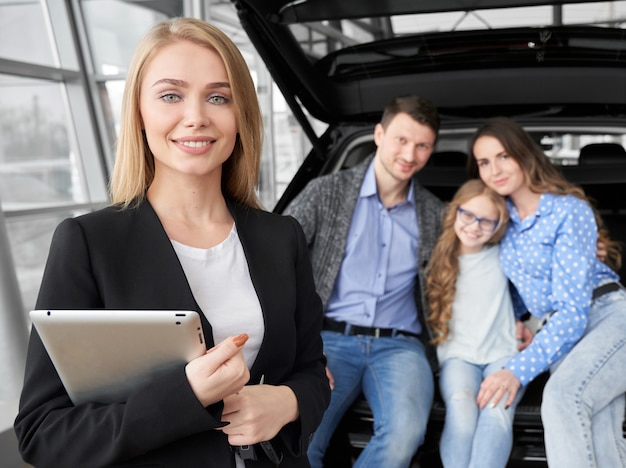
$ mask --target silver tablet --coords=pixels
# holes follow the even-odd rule
[[[199,316],[195,311],[147,310],[32,310],[29,315],[72,401],[76,405],[87,402],[108,403],[125,401],[130,393],[139,386],[149,381],[152,375],[172,367],[182,365],[206,352],[206,347]]]

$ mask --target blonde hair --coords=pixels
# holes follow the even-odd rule
[[[136,50],[130,65],[123,97],[119,137],[117,145],[116,158],[110,188],[112,202],[126,208],[141,202],[154,178],[154,157],[148,145],[142,126],[139,103],[141,82],[147,67],[156,54],[166,46],[179,41],[187,41],[209,49],[217,53],[223,61],[231,88],[238,134],[232,154],[222,167],[222,190],[224,195],[243,205],[256,208],[260,206],[255,190],[259,177],[262,142],[262,118],[253,81],[246,63],[237,46],[218,28],[201,20],[190,18],[176,18],[156,25],[143,37]]]
[[[490,136],[496,138],[500,143],[509,157],[513,158],[521,167],[530,190],[535,193],[549,193],[559,195],[571,195],[586,201],[593,210],[598,230],[598,241],[603,243],[608,252],[605,262],[611,269],[618,270],[621,266],[621,244],[617,241],[611,239],[608,231],[593,201],[585,194],[584,190],[568,181],[550,161],[539,146],[522,127],[511,119],[503,117],[496,117],[486,121],[477,131],[472,138],[467,166],[470,177],[479,177],[479,171],[477,161],[473,151],[476,141],[483,136]]]
[[[457,210],[461,205],[478,196],[485,195],[491,200],[499,213],[498,224],[487,244],[497,244],[502,238],[505,233],[509,218],[508,212],[504,198],[499,195],[488,187],[479,179],[471,179],[462,185],[457,191],[451,201],[447,206],[442,225],[442,232],[434,248],[427,268],[426,293],[430,312],[427,321],[435,336],[431,342],[436,345],[445,341],[450,333],[448,324],[452,316],[452,305],[456,292],[456,282],[459,272],[459,262],[460,242],[454,228],[457,216]]]

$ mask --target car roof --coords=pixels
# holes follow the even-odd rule
[[[623,114],[626,107],[626,42],[620,22],[603,18],[607,3],[616,5],[626,13],[626,2],[557,2],[488,0],[369,0],[234,0],[242,24],[301,124],[306,125],[305,111],[317,119],[330,124],[377,121],[384,106],[396,95],[418,94],[433,101],[439,109],[443,120],[479,119],[499,113],[552,119],[556,116],[595,116]],[[586,6],[598,14],[580,14]]]

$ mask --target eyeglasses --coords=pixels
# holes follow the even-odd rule
[[[458,218],[466,225],[470,225],[475,222],[477,222],[480,229],[484,232],[493,232],[498,225],[498,221],[486,218],[480,218],[470,211],[464,209],[460,207],[457,208],[458,214]]]

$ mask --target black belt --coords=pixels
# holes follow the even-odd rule
[[[592,301],[606,294],[617,291],[622,287],[620,283],[615,282],[611,282],[602,285],[594,289],[592,295]],[[555,312],[555,310],[544,315],[543,317],[538,319],[539,321],[536,326],[535,333],[539,331],[544,326],[547,321]],[[527,310],[521,317],[520,320],[524,322],[528,321],[532,316]]]
[[[594,289],[592,295],[592,301],[606,294],[619,290],[622,284],[615,282],[611,282],[600,286]]]
[[[367,327],[355,325],[327,318],[324,318],[323,329],[330,331],[339,332],[346,335],[360,335],[377,337],[392,337],[399,334],[408,336],[419,337],[417,334],[399,329],[389,328],[385,328]]]

